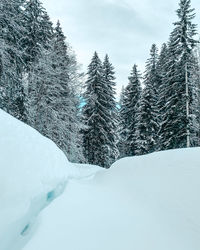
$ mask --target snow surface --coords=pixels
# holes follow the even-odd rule
[[[69,183],[63,195],[42,212],[39,222],[39,226],[33,237],[24,250],[113,250],[200,250],[200,194],[200,148],[194,148],[155,153],[141,157],[125,158],[120,160],[113,165],[111,169],[106,171],[97,173],[95,178],[86,180],[78,181],[74,180]]]
[[[49,204],[53,200],[62,193],[69,179],[79,179],[94,175],[100,168],[93,166],[71,165],[65,156],[56,146],[53,142],[42,136],[36,131],[28,126],[17,120],[1,110],[0,111],[0,187],[0,250],[20,250],[31,237],[32,234],[37,227],[36,219],[41,210]]]
[[[63,153],[49,140],[45,138],[33,129],[18,121],[0,110],[0,150],[1,154],[0,161],[0,250],[118,250],[200,250],[200,198],[199,194],[200,188],[200,148],[176,150],[156,153],[140,157],[125,158],[118,161],[108,170],[103,170],[95,166],[73,164],[69,163]]]

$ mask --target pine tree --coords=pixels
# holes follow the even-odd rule
[[[167,67],[168,53],[168,47],[166,43],[164,43],[161,48],[161,50],[158,58],[157,67],[157,71],[160,82],[159,88],[158,91],[158,97],[161,110],[166,101],[165,100],[165,83],[164,79],[168,69]]]
[[[43,47],[47,49],[48,49],[48,45],[50,40],[51,40],[53,33],[53,27],[48,15],[42,4],[39,0],[27,0],[24,6],[24,11],[25,19],[24,24],[26,28],[27,31],[25,35],[24,42],[24,46],[26,53],[25,63],[28,71],[32,62],[33,63],[36,60],[39,55],[40,58],[40,51]]]
[[[39,132],[53,140],[65,153],[70,161],[82,161],[81,149],[78,144],[80,127],[79,122],[77,106],[77,98],[73,90],[70,86],[70,57],[68,53],[68,48],[65,42],[65,37],[58,21],[53,38],[49,44],[49,48],[42,48],[40,57],[36,62],[32,63],[32,67],[30,73],[30,79],[29,96],[29,121],[30,125],[37,129]]]
[[[165,42],[162,46],[158,60],[157,66],[157,70],[160,83],[160,86],[158,86],[158,106],[159,112],[158,116],[159,126],[158,139],[157,146],[159,150],[164,150],[164,147],[162,139],[161,130],[163,119],[165,114],[166,96],[166,84],[165,77],[168,72],[167,62],[168,60],[168,47],[166,43]]]
[[[9,1],[5,0],[0,2],[0,63],[1,67],[0,84],[1,88],[0,95],[0,107],[17,118],[25,121],[24,106],[24,91],[22,83],[22,72],[24,65],[23,58],[24,56],[23,43],[22,43],[25,31],[22,20],[24,18],[22,9],[24,0],[11,0]]]
[[[149,123],[148,115],[149,107],[148,102],[146,102],[145,94],[146,88],[144,92],[144,90],[142,91],[142,95],[139,101],[139,109],[136,115],[136,121],[137,121],[136,125],[136,129],[135,146],[136,147],[135,154],[137,155],[141,155],[148,154],[149,152],[149,144],[152,142],[147,139],[150,138]]]
[[[139,101],[141,97],[141,91],[140,75],[137,69],[137,65],[134,65],[129,78],[129,82],[124,93],[122,106],[120,114],[121,114],[121,121],[122,119],[121,126],[121,139],[120,137],[121,142],[120,145],[123,145],[121,155],[121,157],[127,156],[131,156],[135,155],[136,147],[136,126],[137,122],[136,118],[139,110]]]
[[[62,67],[63,67],[62,71],[67,75],[68,81],[66,81],[66,85],[68,85],[70,91],[68,97],[70,100],[70,105],[67,107],[65,107],[66,111],[66,114],[68,114],[68,118],[65,122],[66,132],[65,138],[65,142],[66,146],[62,148],[68,157],[71,162],[83,162],[84,160],[82,149],[81,144],[82,146],[82,139],[80,131],[83,127],[81,120],[79,108],[80,104],[79,96],[80,94],[80,89],[81,79],[82,75],[79,73],[79,69],[78,64],[76,60],[76,57],[69,44],[67,42],[59,22],[58,20],[55,30],[56,42],[56,46],[55,50],[59,52],[57,52],[58,57],[62,58],[63,63]],[[61,68],[61,63],[60,66]]]
[[[159,116],[158,95],[158,91],[160,83],[160,78],[157,70],[158,56],[158,50],[155,44],[153,44],[150,51],[150,57],[147,61],[146,65],[146,69],[144,78],[144,82],[145,86],[140,103],[140,109],[139,113],[137,117],[137,134],[136,138],[137,144],[137,154],[144,154],[153,152],[158,150],[158,143],[159,121]]]
[[[107,80],[106,82],[105,68],[104,64],[104,69],[96,51],[88,68],[88,79],[86,83],[86,90],[84,94],[84,97],[86,104],[83,108],[83,115],[84,121],[86,128],[83,132],[83,150],[85,158],[87,163],[99,165],[106,168],[110,167],[110,162],[113,158],[113,147],[115,143],[115,137],[113,133],[113,129],[112,125],[113,121],[113,107],[112,103],[109,103],[112,99],[111,93],[113,93],[111,88],[108,84],[113,83],[113,73],[109,72],[107,75]]]
[[[117,131],[119,139],[117,144],[119,152],[119,158],[122,158],[126,156],[126,143],[125,145],[126,137],[126,132],[127,132],[126,128],[125,109],[126,93],[126,89],[123,85],[121,90],[119,104],[119,109],[118,114],[119,112],[118,119],[118,129]]]
[[[107,125],[107,132],[109,136],[110,143],[109,147],[110,147],[109,157],[110,157],[108,164],[110,165],[118,158],[119,154],[119,152],[117,146],[118,136],[116,130],[117,132],[118,115],[117,110],[117,106],[115,98],[115,94],[116,94],[115,90],[116,86],[115,79],[115,74],[113,65],[110,63],[108,55],[106,55],[103,64],[103,75],[105,83],[105,88],[104,90],[107,102],[106,107],[109,110],[110,114],[110,124]]]
[[[191,7],[190,0],[181,0],[177,12],[179,20],[174,23],[175,27],[170,36],[168,51],[167,71],[164,78],[166,89],[165,93],[166,99],[165,110],[161,130],[162,143],[165,149],[187,147],[187,137],[190,138],[190,143],[192,142],[192,138],[197,132],[195,126],[195,121],[196,119],[193,113],[195,100],[194,98],[196,86],[192,80],[192,74],[195,64],[193,53],[193,49],[196,43],[196,42],[193,38],[196,33],[196,25],[192,24],[192,21],[195,15],[194,11]],[[186,77],[188,80],[188,96],[186,89]],[[189,108],[187,111],[187,101]]]
[[[121,89],[119,103],[119,108],[121,109],[123,105],[125,96],[125,89],[124,84]]]
[[[194,107],[195,111],[194,111],[196,118],[196,125],[197,131],[196,142],[196,146],[200,146],[200,107],[200,72],[200,41],[199,41],[195,49],[194,54],[197,63],[196,67],[196,69],[197,70],[193,71],[193,80],[191,81],[195,82],[196,90],[196,98],[193,98],[196,100],[195,103]],[[196,109],[195,107],[196,105]]]

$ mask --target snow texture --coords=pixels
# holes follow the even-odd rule
[[[87,177],[94,174],[99,168],[90,166],[72,166],[68,161],[64,154],[57,147],[52,141],[42,136],[35,130],[26,125],[0,110],[0,150],[1,154],[0,161],[0,250],[20,250],[30,238],[32,234],[37,227],[36,219],[41,210],[44,208],[58,196],[62,193],[69,179],[77,179]]]
[[[199,196],[200,184],[199,180],[200,174],[200,161],[199,156],[200,148],[174,150],[137,157],[124,158],[115,163],[109,170],[101,170],[96,166],[70,164],[60,150],[49,140],[41,136],[38,132],[1,111],[0,112],[0,148],[1,152],[0,165],[0,250],[67,250],[134,250],[200,250],[200,200]],[[57,197],[56,201],[50,203]]]
[[[146,250],[200,250],[200,200],[199,196],[200,184],[199,180],[200,176],[200,161],[199,156],[200,152],[199,148],[188,149],[174,150],[137,157],[124,158],[115,163],[109,170],[97,173],[94,178],[86,180],[74,180],[69,183],[64,194],[43,211],[40,220],[40,226],[24,250],[56,250],[54,249],[64,250],[68,249],[73,250]]]

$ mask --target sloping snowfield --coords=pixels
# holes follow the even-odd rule
[[[38,213],[59,195],[62,193],[69,179],[74,178],[78,179],[93,175],[101,168],[88,166],[72,166],[67,160],[64,154],[58,149],[54,143],[41,135],[33,129],[0,110],[0,197],[0,250],[20,250],[29,239],[36,228],[37,223],[35,223]]]
[[[185,149],[162,152],[140,157],[126,158],[115,163],[110,170],[98,173],[95,178],[83,181],[75,181],[70,182],[66,189],[65,193],[46,209],[42,213],[40,219],[40,225],[33,238],[23,250],[67,250],[173,250],[200,250],[200,148],[194,149]]]

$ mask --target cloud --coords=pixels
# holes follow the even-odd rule
[[[173,28],[172,24],[176,19],[176,15],[175,11],[178,6],[178,1],[170,0],[108,0],[56,0],[43,0],[44,4],[53,20],[60,19],[63,29],[68,40],[76,52],[79,60],[84,66],[85,71],[91,59],[92,55],[95,50],[99,52],[102,59],[107,52],[112,62],[116,69],[117,75],[118,93],[122,84],[126,84],[128,76],[134,63],[138,64],[140,69],[144,70],[145,62],[149,55],[149,50],[152,43],[156,43],[160,46],[162,43],[167,41],[169,34]],[[193,0],[192,6],[196,7],[196,12],[200,14],[200,4],[199,0]],[[200,23],[200,17],[197,16],[196,21]]]

